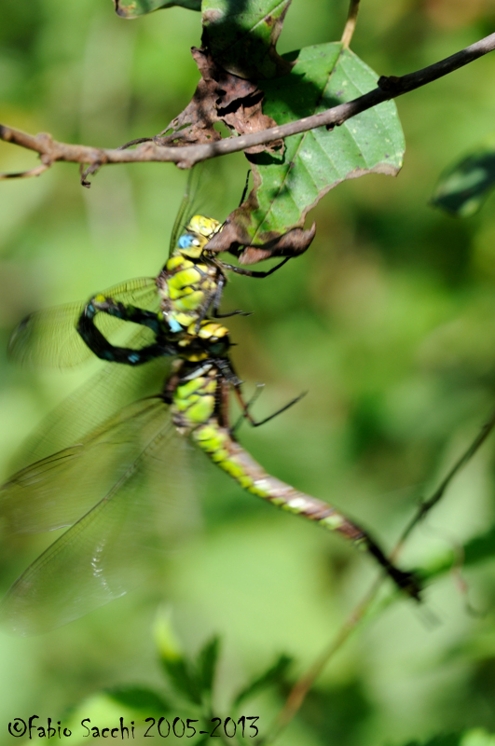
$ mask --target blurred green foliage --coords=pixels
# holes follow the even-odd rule
[[[495,157],[493,144],[485,144],[453,164],[442,174],[435,188],[431,203],[454,216],[468,217],[478,211],[493,188],[495,181]]]
[[[244,427],[241,440],[269,471],[297,486],[343,507],[391,546],[421,495],[427,495],[473,437],[495,404],[495,227],[492,195],[478,215],[461,222],[430,208],[427,201],[440,172],[463,153],[471,151],[493,131],[495,57],[491,55],[397,101],[407,143],[405,166],[396,180],[376,175],[345,183],[329,194],[312,214],[319,228],[311,250],[265,281],[233,278],[223,306],[254,311],[249,318],[231,318],[237,369],[250,386],[261,380],[268,384],[257,406],[260,416],[306,389],[310,393],[298,406],[254,433]],[[294,658],[294,675],[301,673],[330,640],[375,573],[372,564],[339,541],[242,493],[206,463],[200,479],[204,527],[170,558],[170,572],[160,588],[144,589],[42,638],[13,639],[0,632],[0,733],[11,719],[32,714],[60,719],[71,706],[103,723],[124,712],[122,703],[92,697],[97,690],[128,686],[159,687],[162,681],[151,630],[158,600],[169,600],[184,649],[197,652],[216,633],[223,638],[223,655],[216,683],[220,709],[282,653]],[[7,339],[22,315],[36,308],[80,298],[129,277],[157,273],[187,178],[171,165],[147,164],[109,167],[95,177],[90,191],[80,188],[76,166],[59,164],[39,179],[2,182],[0,206],[0,453],[4,478],[16,449],[42,416],[89,374],[89,368],[69,374],[20,370],[6,358]],[[494,563],[488,558],[465,570],[470,605],[483,613],[473,616],[452,572],[428,589],[425,602],[438,621],[433,626],[405,600],[358,633],[327,669],[282,740],[288,744],[485,744],[495,730]],[[30,132],[49,131],[59,140],[109,146],[159,132],[188,101],[198,76],[188,48],[200,41],[199,15],[176,7],[126,23],[102,0],[35,0],[3,4],[0,28],[0,120]],[[432,63],[492,31],[495,9],[489,0],[423,2],[364,0],[352,49],[378,73],[399,75]],[[403,563],[431,567],[466,543],[489,535],[494,521],[493,442],[489,441],[455,482],[443,501],[409,543]],[[348,6],[343,0],[293,0],[278,47],[280,53],[339,38]],[[44,537],[1,542],[2,580],[4,589],[49,540]],[[219,188],[226,213],[235,206],[245,180],[245,162],[240,155],[224,161]],[[270,692],[251,700],[248,714],[260,715],[262,733],[282,703],[281,693]],[[0,143],[0,170],[16,171],[36,165],[32,154]]]

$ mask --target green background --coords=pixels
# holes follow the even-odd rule
[[[310,393],[294,408],[254,433],[244,426],[240,439],[269,471],[296,486],[342,507],[391,546],[420,497],[428,493],[468,443],[493,408],[495,385],[495,227],[492,197],[479,214],[461,223],[432,209],[427,204],[440,170],[493,132],[495,56],[488,56],[450,76],[398,100],[407,146],[404,169],[397,179],[373,175],[345,183],[327,195],[310,217],[317,221],[317,236],[310,250],[265,281],[234,277],[225,294],[224,307],[253,311],[253,316],[230,319],[237,368],[251,391],[258,380],[267,383],[257,408],[260,417],[305,390]],[[171,603],[174,625],[186,651],[195,651],[214,632],[224,639],[217,698],[228,715],[229,695],[283,651],[296,657],[294,673],[302,673],[332,637],[375,575],[373,564],[340,541],[243,493],[206,462],[198,477],[203,526],[172,557],[161,591],[144,589],[44,637],[19,639],[0,632],[0,741],[19,743],[5,734],[8,720],[33,714],[60,720],[76,704],[102,726],[116,717],[101,704],[80,704],[102,688],[129,683],[162,686],[152,631],[159,596]],[[36,308],[81,298],[129,277],[157,274],[187,178],[172,165],[146,164],[108,167],[95,177],[90,191],[80,187],[76,165],[59,164],[40,178],[0,183],[0,450],[2,478],[9,476],[9,460],[36,423],[98,365],[71,372],[20,370],[5,354],[9,334],[23,315]],[[33,0],[2,5],[0,27],[0,121],[30,132],[49,131],[59,140],[113,147],[135,137],[157,134],[186,105],[198,77],[188,49],[200,41],[200,15],[176,8],[124,22],[104,0]],[[494,564],[488,562],[464,573],[471,603],[482,615],[470,615],[454,574],[431,586],[426,593],[427,615],[404,600],[355,636],[322,675],[298,718],[281,740],[285,744],[394,744],[478,726],[495,732]],[[352,49],[380,74],[400,75],[438,60],[493,31],[494,3],[442,1],[418,4],[400,0],[364,0]],[[459,477],[440,506],[410,541],[402,561],[407,565],[425,565],[493,525],[493,442],[489,442]],[[340,38],[347,7],[342,1],[293,0],[279,44],[280,53]],[[3,539],[0,550],[2,584],[5,589],[51,539]],[[225,214],[236,206],[245,178],[244,160],[239,155],[225,160],[217,189]],[[36,165],[34,154],[1,143],[0,170],[16,171]],[[272,694],[252,701],[247,714],[260,714],[262,733],[282,702]]]

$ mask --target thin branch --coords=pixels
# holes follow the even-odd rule
[[[483,426],[475,439],[457,461],[436,490],[429,498],[421,503],[416,514],[411,520],[404,530],[392,556],[395,557],[412,531],[437,504],[442,498],[451,482],[459,472],[472,458],[495,428],[495,410],[488,420]]]
[[[354,608],[337,633],[335,637],[331,642],[316,659],[310,667],[293,686],[282,709],[265,737],[258,742],[258,746],[266,746],[274,741],[288,725],[296,715],[313,685],[328,663],[343,646],[366,615],[383,581],[382,575],[374,583],[359,603]]]
[[[240,151],[323,126],[330,128],[341,125],[349,119],[366,110],[428,84],[470,63],[495,49],[495,32],[449,57],[420,70],[400,77],[380,77],[377,88],[349,102],[338,105],[323,112],[282,125],[245,135],[226,138],[215,143],[173,147],[161,147],[152,142],[142,143],[134,150],[104,149],[81,145],[72,145],[55,141],[46,132],[34,136],[5,125],[0,125],[0,139],[40,153],[43,164],[49,166],[58,161],[75,162],[97,167],[108,164],[146,162],[175,162],[180,168],[190,168],[196,163],[212,158]]]
[[[385,579],[380,575],[367,592],[360,602],[354,608],[337,633],[335,637],[294,685],[289,694],[283,707],[265,738],[259,743],[265,745],[273,742],[287,726],[296,715],[316,680],[330,661],[344,645],[358,626],[366,617]],[[488,437],[495,428],[495,410],[475,438],[464,452],[458,459],[433,494],[420,505],[415,515],[405,529],[390,555],[390,560],[395,563],[403,547],[406,540],[412,531],[432,508],[439,502],[455,477],[467,463],[471,460]]]
[[[346,50],[350,45],[355,29],[359,10],[360,0],[350,0],[350,5],[346,22],[341,40],[342,45]]]
[[[13,173],[0,172],[0,180],[4,180],[16,178],[27,178],[39,176],[51,166],[44,164],[33,168],[26,171],[20,172],[11,172]]]

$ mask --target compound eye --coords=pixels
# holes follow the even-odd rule
[[[187,249],[196,247],[200,246],[197,237],[187,233],[180,236],[178,240],[178,247],[181,249]]]

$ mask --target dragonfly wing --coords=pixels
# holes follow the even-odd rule
[[[115,363],[107,363],[48,414],[36,429],[27,439],[14,461],[13,468],[17,470],[84,439],[89,433],[117,411],[139,398],[159,391],[170,367],[171,359],[164,357],[151,361],[144,366],[136,368]],[[135,343],[138,334],[130,340]]]
[[[185,191],[175,219],[169,242],[169,256],[171,255],[177,244],[178,239],[189,218],[193,214],[191,211],[195,195],[198,190],[198,182],[200,175],[201,168],[199,165],[192,168],[189,172]]]
[[[203,214],[206,206],[208,215],[219,215],[225,211],[226,193],[225,182],[222,163],[210,161],[198,163],[190,170],[184,195],[177,214],[171,234],[169,250],[170,256],[176,246],[179,237],[193,215],[199,213]]]
[[[84,303],[72,303],[29,314],[19,325],[14,332],[9,343],[9,351],[13,358],[24,364],[62,367],[75,365],[89,358],[91,353],[74,328],[84,307]]]
[[[73,367],[89,359],[93,354],[77,332],[76,325],[86,303],[76,302],[55,307],[30,314],[20,324],[14,332],[9,345],[9,351],[16,360],[32,366],[62,367]],[[154,278],[137,278],[105,290],[103,294],[123,302],[135,305],[148,310],[158,309],[159,302]],[[119,344],[119,334],[124,341],[136,330],[135,326],[105,314],[99,314],[96,322],[99,329],[114,344]],[[150,342],[150,330],[140,326],[141,333],[136,342],[139,347]]]
[[[66,450],[50,460],[51,470],[44,461],[32,496],[40,525],[46,527],[48,510],[57,526],[78,506],[80,513],[88,511],[37,559],[13,585],[1,605],[1,618],[18,634],[32,634],[62,625],[122,595],[130,588],[143,582],[144,573],[154,572],[166,538],[177,537],[188,523],[189,500],[183,500],[185,485],[184,442],[171,423],[168,408],[160,398],[150,398],[133,404],[92,434],[81,446]],[[27,494],[20,500],[27,503]],[[66,456],[67,462],[59,461]]]

